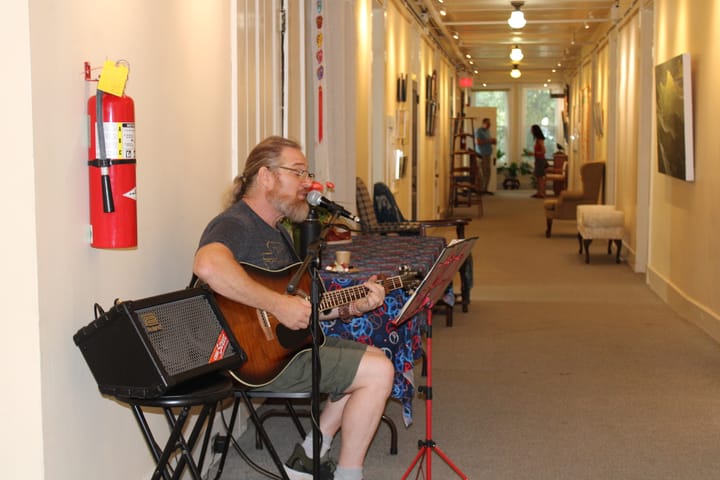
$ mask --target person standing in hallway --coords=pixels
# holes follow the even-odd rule
[[[491,125],[489,118],[483,118],[481,126],[476,129],[475,136],[476,151],[480,157],[481,161],[482,182],[482,194],[490,194],[488,188],[491,174],[491,170],[493,147],[496,143],[496,138],[492,137],[490,129]]]
[[[309,208],[306,197],[312,185],[313,174],[309,172],[306,158],[296,142],[280,137],[269,137],[258,144],[247,157],[244,170],[236,179],[231,205],[211,221],[203,232],[195,255],[193,272],[215,292],[232,301],[267,312],[290,330],[308,329],[312,304],[303,296],[288,295],[263,284],[260,277],[254,277],[249,266],[271,272],[283,272],[298,261],[289,232],[279,223],[285,218],[301,223],[307,216]],[[330,394],[318,421],[322,439],[320,480],[362,480],[365,456],[378,426],[393,386],[394,366],[380,348],[345,339],[327,337],[319,352],[321,368],[320,392]],[[311,351],[303,350],[295,355],[278,376],[261,388],[271,391],[311,391]],[[364,284],[367,295],[346,305],[321,313],[321,319],[348,318],[361,315],[384,305],[384,287],[372,276]],[[311,431],[302,444],[297,444],[285,466],[290,479],[312,479],[312,460],[313,440]],[[334,436],[342,427],[342,439],[337,466],[326,455]]]
[[[531,196],[534,198],[545,198],[546,190],[546,169],[548,165],[547,161],[545,157],[546,151],[544,143],[545,137],[539,125],[535,124],[531,128],[531,132],[535,140],[534,147],[534,175],[536,180],[537,192]]]

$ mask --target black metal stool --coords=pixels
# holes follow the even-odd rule
[[[201,472],[211,435],[212,426],[218,402],[233,397],[233,383],[229,378],[218,375],[207,375],[183,383],[170,390],[164,395],[154,398],[135,398],[116,395],[117,399],[131,407],[153,457],[157,464],[151,480],[162,478],[166,480],[179,479],[187,466],[193,479],[202,480]],[[153,435],[143,412],[144,407],[163,408],[170,431],[167,441],[162,449]],[[202,407],[188,438],[183,433],[192,407]],[[206,426],[202,445],[196,461],[192,455],[192,451],[204,427]],[[174,469],[168,464],[175,451],[182,455]],[[177,415],[173,412],[173,408],[180,409]]]
[[[228,435],[231,434],[236,418],[241,399],[246,406],[256,431],[256,448],[261,449],[264,443],[282,479],[288,480],[283,463],[274,447],[264,426],[264,421],[270,417],[279,416],[290,416],[302,440],[306,437],[306,432],[298,417],[310,417],[310,410],[296,410],[292,401],[303,400],[310,400],[311,396],[310,392],[273,392],[249,389],[235,383],[234,393],[235,399],[228,428]],[[271,409],[259,414],[252,402],[252,398],[263,398],[269,400],[278,400],[284,405],[285,409]],[[393,420],[385,415],[380,419],[389,427],[391,435],[390,448],[390,455],[397,455],[397,428]],[[225,461],[225,454],[220,461],[215,480],[219,478],[223,470]],[[225,448],[231,442],[225,441]]]

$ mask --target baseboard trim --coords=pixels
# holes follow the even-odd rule
[[[720,315],[693,299],[671,282],[648,266],[646,279],[649,286],[663,301],[682,317],[699,328],[713,338],[716,342],[720,343]]]

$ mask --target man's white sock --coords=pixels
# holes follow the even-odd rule
[[[363,471],[361,467],[347,467],[337,466],[337,467],[334,473],[334,480],[362,480]]]
[[[313,442],[312,431],[306,435],[302,445],[308,458],[313,458]],[[331,447],[332,442],[332,438],[327,438],[323,435],[321,448],[320,452],[320,456],[323,457],[328,451]]]

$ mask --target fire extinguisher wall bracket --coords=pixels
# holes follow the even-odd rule
[[[89,129],[88,156],[90,202],[91,246],[98,248],[132,248],[137,246],[136,170],[134,102],[129,96],[118,97],[98,90],[97,94],[89,99],[88,104]]]

